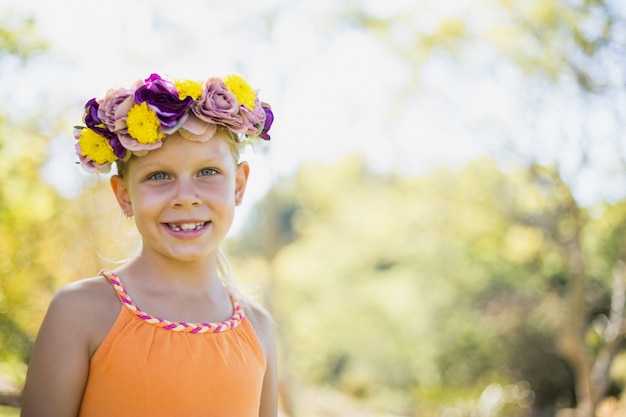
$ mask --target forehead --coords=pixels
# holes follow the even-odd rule
[[[164,140],[163,144],[160,148],[150,151],[144,156],[131,158],[128,165],[133,165],[140,166],[155,163],[182,164],[187,165],[194,161],[223,159],[229,161],[237,162],[236,148],[236,144],[232,144],[232,139],[222,133],[218,133],[206,142],[197,142],[185,139],[176,133]]]

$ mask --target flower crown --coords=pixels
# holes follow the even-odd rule
[[[140,156],[160,147],[167,136],[177,132],[184,138],[192,141],[205,142],[212,138],[219,124],[236,134],[239,143],[260,139],[270,140],[268,133],[274,118],[269,104],[259,101],[257,94],[243,78],[234,74],[223,78],[211,77],[205,82],[186,80],[169,81],[153,73],[149,78],[137,81],[130,89],[122,88],[110,89],[102,99],[93,98],[86,103],[83,120],[86,126],[74,126],[75,148],[81,164],[88,172],[108,172],[113,162],[117,160],[127,160],[132,155]]]

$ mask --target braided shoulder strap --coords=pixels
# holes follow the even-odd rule
[[[231,299],[233,307],[233,314],[231,318],[225,321],[210,323],[198,323],[174,322],[150,315],[140,310],[130,297],[124,287],[118,276],[113,272],[109,270],[103,270],[99,273],[110,281],[123,305],[131,311],[139,318],[152,325],[160,327],[164,329],[178,332],[197,333],[220,333],[236,327],[240,324],[244,317],[244,311],[242,307],[235,297],[231,295]]]

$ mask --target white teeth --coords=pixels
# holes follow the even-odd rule
[[[177,231],[189,231],[198,229],[204,226],[205,222],[199,222],[197,223],[192,223],[174,224],[168,223],[168,225],[172,230]]]

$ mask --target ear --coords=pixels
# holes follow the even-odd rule
[[[131,217],[133,214],[132,205],[129,194],[127,186],[122,177],[118,175],[111,176],[110,182],[113,192],[122,211],[126,217]]]
[[[235,205],[239,206],[242,202],[246,187],[249,173],[249,165],[246,161],[238,163],[235,181]]]

